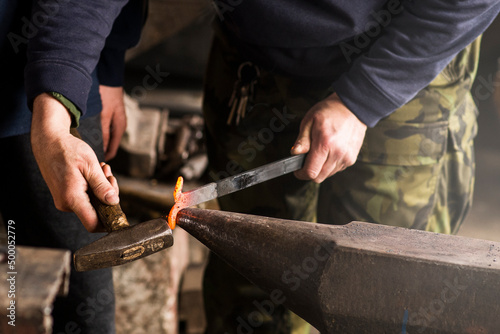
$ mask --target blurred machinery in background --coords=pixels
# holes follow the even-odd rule
[[[208,164],[203,137],[203,118],[198,113],[173,114],[168,108],[150,107],[140,107],[139,102],[126,95],[125,97],[128,126],[120,145],[120,150],[113,164],[115,171],[128,176],[138,178],[153,178],[167,181],[181,174],[187,180],[198,179],[204,172]]]
[[[200,178],[208,164],[203,136],[203,120],[201,112],[203,76],[212,37],[211,24],[214,13],[208,0],[169,1],[151,0],[147,24],[144,29],[140,44],[127,52],[126,79],[126,106],[128,125],[117,156],[111,163],[114,171],[120,174],[136,178],[146,178],[169,182],[181,175],[187,180],[194,180]]]

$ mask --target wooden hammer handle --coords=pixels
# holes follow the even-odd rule
[[[122,229],[126,227],[130,226],[126,217],[126,216],[122,210],[120,204],[113,205],[109,205],[102,203],[89,189],[88,194],[92,205],[96,211],[99,219],[108,233],[114,231]],[[70,132],[74,136],[80,139],[82,139],[79,133],[76,128],[72,128]]]
[[[88,194],[92,205],[96,211],[98,215],[99,220],[103,225],[108,233],[114,231],[122,229],[126,227],[130,226],[126,217],[126,216],[122,210],[120,204],[112,205],[108,205],[101,202],[93,193],[89,192]]]

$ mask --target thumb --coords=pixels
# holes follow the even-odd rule
[[[294,155],[303,154],[308,152],[310,148],[311,142],[310,138],[312,125],[313,122],[312,119],[304,119],[301,125],[299,134],[291,150],[291,154]]]
[[[108,180],[99,164],[96,162],[92,166],[88,176],[84,175],[89,185],[90,189],[99,200],[103,203],[109,205],[115,205],[119,203],[119,198],[117,193],[112,184]]]

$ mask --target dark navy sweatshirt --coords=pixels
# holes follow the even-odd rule
[[[500,0],[309,0],[232,0],[233,6],[217,5],[219,18],[235,38],[244,42],[243,47],[247,52],[273,68],[303,77],[331,78],[333,87],[341,99],[358,118],[369,126],[374,126],[378,121],[406,103],[438,75],[457,53],[478,37],[494,19],[500,10]]]
[[[59,92],[66,96],[85,112],[84,118],[100,113],[101,107],[98,85],[123,86],[124,56],[126,50],[138,42],[143,21],[143,0],[132,0],[122,9],[127,0],[100,7],[96,5],[90,10],[85,1],[72,3],[68,0],[0,0],[0,62],[2,69],[0,80],[0,99],[2,103],[0,110],[0,138],[23,134],[30,132],[31,114],[27,102],[42,92]],[[28,59],[30,59],[29,71],[23,74]],[[33,44],[33,50],[27,53],[28,43]],[[98,19],[107,26],[97,25]],[[87,24],[94,24],[93,28]]]
[[[218,8],[217,17],[238,44],[263,65],[299,78],[330,80],[341,99],[360,120],[370,127],[407,102],[434,79],[456,54],[481,34],[500,11],[500,0],[405,0],[401,2],[394,0],[217,0],[214,7]],[[50,91],[62,93],[85,112],[85,104],[91,84],[90,76],[96,65],[115,18],[126,0],[52,0],[59,5],[57,15],[47,15],[48,23],[41,26],[37,34],[30,39],[25,77],[26,89],[29,103],[40,93]],[[50,1],[36,2],[33,13],[44,13],[41,5]]]

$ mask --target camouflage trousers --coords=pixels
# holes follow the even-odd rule
[[[334,224],[343,224],[354,220],[423,229],[447,233],[456,232],[471,204],[474,174],[473,139],[476,133],[476,110],[469,92],[476,68],[479,46],[479,40],[457,56],[430,86],[420,92],[413,100],[368,131],[356,164],[326,181],[320,186],[314,183],[298,180],[291,174],[218,199],[222,210],[313,222],[317,221]],[[205,83],[204,113],[211,177],[216,180],[290,155],[290,150],[298,134],[301,119],[313,105],[333,92],[329,83],[318,80],[298,80],[262,69],[250,97],[243,117],[230,117],[230,99],[238,79],[238,68],[247,61],[223,36],[217,36],[213,43]],[[228,266],[219,258],[212,254],[206,269],[204,281],[205,306],[208,326],[206,332],[211,334],[232,333],[309,333],[309,325],[282,306],[275,305],[270,311],[258,306],[269,297]]]
[[[477,68],[480,38],[455,57],[451,63],[441,72],[429,86],[419,92],[414,99],[368,130],[356,164],[321,184],[318,208],[318,221],[323,223],[344,224],[354,220],[370,222],[449,234],[456,233],[467,214],[472,203],[475,167],[473,141],[477,132],[477,110],[470,92]]]

